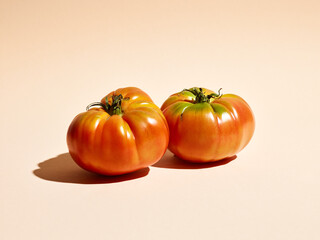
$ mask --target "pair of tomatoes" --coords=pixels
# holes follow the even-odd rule
[[[91,104],[87,107],[87,111],[76,116],[69,127],[67,135],[67,142],[70,154],[76,163],[83,168],[89,171],[105,175],[119,175],[135,171],[151,165],[161,159],[167,148],[181,159],[193,162],[210,162],[220,160],[234,155],[246,146],[253,135],[255,122],[253,114],[249,106],[241,97],[231,94],[221,94],[202,88],[191,88],[172,95],[165,101],[160,109],[156,106],[148,95],[140,89],[133,87],[119,89],[110,93],[99,102]]]

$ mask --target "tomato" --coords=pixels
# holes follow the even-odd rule
[[[87,111],[79,114],[73,120],[69,127],[67,135],[67,143],[70,154],[76,163],[81,167],[89,171],[105,175],[119,175],[135,171],[144,168],[157,162],[164,154],[167,148],[169,139],[169,130],[165,119],[160,109],[153,103],[151,99],[146,93],[139,89],[134,87],[128,87],[119,89],[110,93],[99,102],[91,104],[87,107]]]
[[[174,94],[169,97],[163,104],[161,108],[168,123],[170,132],[169,149],[173,153],[180,158],[192,162],[208,162],[220,160],[235,155],[247,145],[253,135],[255,126],[255,121],[252,111],[247,103],[239,96],[232,94],[220,94],[220,89],[218,94],[210,90],[203,88],[190,88]]]

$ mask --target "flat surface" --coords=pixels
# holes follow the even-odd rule
[[[0,130],[0,181],[1,186],[0,209],[0,239],[198,239],[247,240],[320,239],[320,160],[319,156],[320,88],[320,3],[312,0],[281,1],[174,1],[170,0],[152,1],[39,1],[0,1],[0,97],[1,107]],[[217,90],[222,87],[224,93],[235,93],[245,98],[255,112],[256,130],[251,142],[234,160],[206,166],[185,164],[167,152],[160,162],[134,174],[112,178],[99,177],[85,172],[75,165],[69,156],[65,139],[67,128],[75,115],[85,110],[86,106],[113,90],[127,86],[136,86],[147,92],[159,107],[170,94],[186,88],[196,86]]]

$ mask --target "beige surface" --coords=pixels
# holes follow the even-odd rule
[[[0,97],[1,103],[0,136],[1,191],[0,204],[0,239],[198,239],[247,240],[320,239],[320,163],[319,159],[320,85],[320,4],[317,0],[227,1],[141,1],[34,1],[2,1],[0,11]],[[116,178],[98,178],[83,171],[74,165],[68,154],[65,138],[68,125],[76,114],[85,110],[86,105],[99,99],[111,90],[125,86],[136,86],[145,90],[159,106],[168,95],[187,87],[201,86],[216,90],[222,87],[224,92],[239,94],[249,102],[256,116],[256,132],[250,144],[232,161],[224,165],[195,169],[176,160],[169,153],[156,165],[132,175]]]

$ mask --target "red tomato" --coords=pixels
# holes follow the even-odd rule
[[[76,116],[69,127],[67,135],[67,142],[70,154],[76,163],[86,170],[106,175],[118,175],[128,173],[151,165],[158,161],[166,151],[169,139],[169,130],[165,119],[160,109],[155,105],[147,94],[138,88],[129,87],[127,88],[122,88],[110,93],[99,102],[91,104],[87,107],[87,111]]]
[[[219,89],[219,95],[210,90],[202,88],[191,88],[172,95],[164,102],[161,108],[168,122],[170,133],[169,150],[182,159],[193,162],[210,162],[233,156],[245,147],[249,142],[253,134],[255,126],[254,116],[249,106],[241,97],[231,94],[227,94],[221,95]]]

